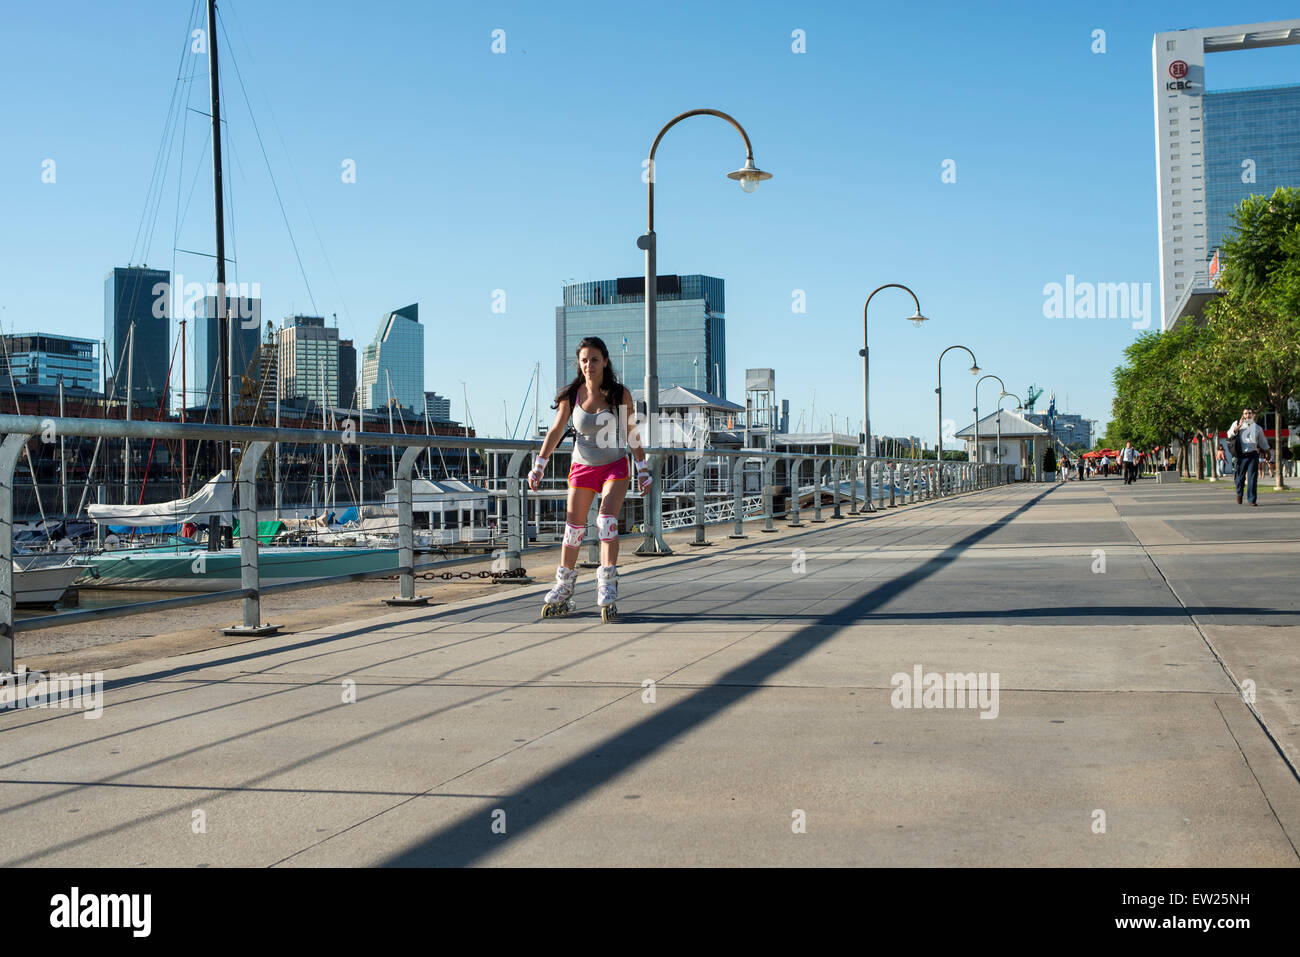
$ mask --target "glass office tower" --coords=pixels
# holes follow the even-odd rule
[[[34,333],[30,334],[6,334],[1,337],[7,346],[0,354],[0,384],[8,391],[11,380],[18,385],[43,386],[57,386],[61,380],[66,388],[97,392],[100,384],[100,366],[96,353],[98,343],[92,340],[59,335]],[[8,362],[7,369],[3,364],[6,355]]]
[[[1211,258],[1225,236],[1234,229],[1232,210],[1249,195],[1270,196],[1277,187],[1300,187],[1300,86],[1277,86],[1260,88],[1206,92],[1202,99],[1205,148],[1207,251]]]
[[[153,408],[169,408],[170,320],[171,296],[169,271],[142,267],[117,267],[108,274],[105,281],[104,347],[103,360],[105,379],[104,392],[120,400],[125,396],[129,378],[134,402]],[[135,328],[130,375],[126,369],[128,333],[133,323]]]
[[[360,382],[364,409],[386,408],[390,394],[396,404],[411,410],[422,412],[424,400],[423,378],[424,366],[423,327],[418,320],[418,304],[413,304],[388,314],[380,321],[375,337],[364,351]]]
[[[1153,76],[1161,293],[1161,330],[1172,328],[1181,318],[1199,316],[1205,304],[1218,293],[1209,275],[1209,265],[1225,231],[1231,227],[1231,210],[1243,197],[1253,194],[1270,195],[1277,186],[1300,186],[1297,147],[1300,142],[1300,88],[1294,86],[1209,92],[1207,59],[1212,53],[1248,51],[1300,43],[1300,19],[1220,27],[1187,29],[1155,34],[1153,44]]]
[[[725,397],[726,368],[725,349],[725,281],[704,275],[657,276],[657,348],[659,389],[683,386]],[[576,350],[581,339],[594,335],[604,340],[619,380],[632,389],[644,389],[645,361],[644,277],[634,277],[564,285],[564,305],[556,308],[556,389],[570,382],[578,372]],[[627,339],[626,354],[622,342]]]

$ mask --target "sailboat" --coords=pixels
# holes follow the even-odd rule
[[[78,559],[86,566],[80,582],[85,587],[124,588],[196,592],[239,588],[241,577],[241,550],[237,547],[215,547],[211,536],[220,535],[223,527],[234,526],[232,441],[221,442],[221,470],[205,485],[191,496],[152,505],[90,505],[88,511],[93,522],[169,534],[207,525],[210,542],[204,549],[186,535],[169,544],[125,549],[112,549]],[[235,426],[231,376],[232,332],[226,276],[219,82],[215,0],[207,0],[216,270],[216,309],[219,326],[220,394],[223,425]],[[397,548],[333,547],[309,545],[294,548],[267,543],[259,549],[259,571],[262,584],[299,582],[321,577],[398,569]],[[254,532],[262,539],[261,527]]]

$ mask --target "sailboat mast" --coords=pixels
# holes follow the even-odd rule
[[[208,41],[211,100],[212,148],[215,224],[215,243],[217,294],[215,298],[220,340],[222,417],[224,425],[233,426],[230,390],[230,332],[225,284],[225,273],[221,139],[216,14],[215,0],[207,0]],[[222,470],[231,470],[231,443],[227,441],[222,444]]]
[[[134,327],[136,323],[132,322],[128,329],[127,360],[127,388],[125,412],[125,421],[131,422],[133,390],[133,371]],[[130,437],[124,437],[123,448],[123,504],[127,506],[130,502],[129,476],[130,466]]]
[[[180,423],[185,424],[186,420],[187,386],[186,363],[186,318],[180,318],[181,334],[182,370],[182,389],[180,409]],[[187,442],[183,436],[181,442],[181,480],[180,485],[182,498],[187,497]]]

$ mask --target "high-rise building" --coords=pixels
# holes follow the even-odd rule
[[[423,412],[424,330],[418,319],[418,304],[412,304],[387,314],[381,319],[374,338],[364,351],[360,382],[364,409],[384,408],[391,398],[396,405]]]
[[[326,327],[324,317],[296,315],[287,317],[278,333],[280,388],[280,397],[285,400],[307,401],[333,408],[340,405],[339,383],[340,343],[337,327]]]
[[[229,360],[231,396],[236,398],[246,391],[256,391],[260,370],[258,358],[263,329],[261,319],[261,299],[246,297],[227,297],[227,314],[231,336],[231,348]],[[217,298],[209,295],[203,301],[201,313],[194,317],[195,344],[193,384],[190,388],[194,406],[210,404],[212,408],[221,408],[220,375],[220,320],[217,316]]]
[[[449,398],[442,397],[435,392],[426,392],[425,397],[427,404],[428,414],[431,422],[451,422],[451,402]]]
[[[3,334],[4,347],[0,352],[0,388],[8,392],[11,379],[16,385],[43,386],[57,386],[61,380],[65,388],[96,392],[100,385],[100,364],[96,352],[97,343],[93,340],[58,335],[33,333],[33,334]]]
[[[143,267],[116,267],[108,273],[105,282],[104,349],[104,392],[120,400],[125,397],[129,379],[132,401],[150,407],[169,408],[170,320],[171,296],[170,271]],[[134,324],[134,335],[131,368],[127,370],[128,334]]]
[[[1216,294],[1209,275],[1215,252],[1232,225],[1231,211],[1246,195],[1270,195],[1277,186],[1300,187],[1300,85],[1210,92],[1206,88],[1206,54],[1239,51],[1300,43],[1300,19],[1225,27],[1193,29],[1154,34],[1153,66],[1161,276],[1161,329],[1171,328],[1180,318],[1199,314],[1206,301]]]
[[[682,386],[725,398],[726,367],[725,330],[725,285],[722,279],[700,275],[658,275],[656,316],[658,383],[661,390]],[[563,287],[564,305],[556,308],[556,385],[563,387],[578,373],[576,351],[583,337],[601,337],[609,351],[611,362],[620,381],[632,388],[644,388],[645,360],[644,277],[636,277],[569,284]]]
[[[339,405],[343,407],[352,407],[358,402],[357,385],[357,353],[353,339],[340,339],[338,349],[338,389]]]

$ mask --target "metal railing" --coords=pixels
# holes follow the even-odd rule
[[[554,543],[529,547],[524,540],[528,490],[522,467],[540,447],[540,440],[469,439],[457,437],[304,429],[27,416],[0,414],[0,585],[0,673],[13,673],[17,632],[184,607],[239,598],[242,602],[242,624],[224,630],[235,634],[262,635],[277,630],[262,623],[260,599],[265,594],[398,574],[400,594],[389,603],[418,605],[429,599],[415,596],[415,571],[483,561],[482,554],[415,563],[412,506],[412,471],[418,457],[428,449],[445,448],[512,452],[506,468],[507,548],[494,554],[493,572],[505,575],[523,570],[523,556],[557,547]],[[15,467],[29,441],[57,441],[59,436],[235,442],[241,447],[234,483],[238,496],[240,587],[164,599],[15,619],[13,516]],[[360,441],[369,447],[402,449],[395,481],[398,517],[397,566],[263,585],[260,580],[257,489],[259,480],[272,481],[262,458],[274,443],[345,445]],[[963,462],[892,461],[859,456],[711,449],[695,463],[694,504],[695,545],[706,545],[705,525],[733,521],[732,538],[745,538],[745,517],[764,520],[762,532],[775,532],[775,519],[784,518],[788,527],[802,527],[800,497],[812,493],[813,523],[823,522],[823,498],[832,498],[834,519],[842,518],[841,503],[847,496],[850,516],[859,514],[857,490],[863,489],[862,511],[873,511],[1006,484],[1011,480],[1011,467]],[[706,508],[704,469],[723,458],[762,462],[761,512],[745,505],[744,469],[733,464],[731,505],[724,513]],[[781,511],[775,509],[777,463],[785,463],[786,482],[800,475],[805,461],[812,461],[813,482],[787,498]],[[659,474],[667,457],[691,452],[680,448],[646,448],[652,476],[651,496],[661,496]],[[644,554],[673,554],[650,546],[659,529],[645,528]],[[642,497],[632,491],[629,502]],[[647,516],[660,510],[647,507]]]

